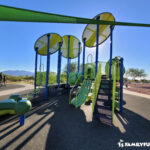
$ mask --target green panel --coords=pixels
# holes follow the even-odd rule
[[[61,48],[62,56],[66,58],[68,58],[68,40],[69,36],[70,36],[70,40],[69,51],[69,58],[73,59],[74,58],[78,57],[79,49],[79,43],[82,43],[80,42],[81,41],[74,36],[70,35],[69,35],[65,35],[64,37],[63,35],[63,44]],[[81,44],[80,44],[80,55],[82,51],[82,47]]]
[[[49,48],[50,54],[51,54],[55,53],[59,48],[59,43],[62,43],[62,37],[59,35],[55,33],[49,33],[47,34],[46,34],[42,36],[35,42],[34,49],[38,48],[38,54],[43,55],[47,55],[47,36],[50,35],[50,42],[49,40],[50,44],[50,50]]]
[[[89,24],[85,27],[82,37],[82,41],[84,41],[85,37],[86,39],[85,45],[88,47],[96,47],[96,43],[97,29],[97,25]],[[100,25],[99,28],[99,45],[105,41],[110,35],[111,31],[110,29],[110,25]],[[114,16],[110,13],[102,13],[93,18],[95,20],[99,17],[98,21],[99,20],[113,21],[114,23],[115,19]],[[113,27],[114,29],[114,26]]]
[[[13,7],[11,7],[0,5],[0,21],[11,21],[28,22],[45,22],[62,23],[70,23],[87,24],[96,24],[111,25],[128,26],[148,27],[150,27],[150,24],[134,23],[122,22],[104,21],[100,20],[102,21],[92,20],[94,19],[83,18],[68,16],[54,14],[50,13],[46,13],[35,11],[25,9],[21,9]]]

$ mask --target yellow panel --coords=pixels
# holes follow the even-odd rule
[[[49,33],[50,37],[49,43],[50,45],[50,50],[49,48],[50,54],[51,54],[55,53],[59,48],[59,43],[61,42],[62,44],[62,37],[59,35],[55,33]],[[42,36],[35,42],[34,49],[38,48],[38,54],[43,55],[47,55],[47,38],[48,40],[47,35],[49,34],[46,34]]]
[[[86,39],[86,43],[84,44],[88,47],[95,47],[96,45],[96,39],[97,25],[89,24],[88,24],[85,29],[82,36],[82,40],[84,40],[85,37]],[[99,25],[99,45],[105,41],[110,35],[110,25]],[[115,20],[114,16],[110,13],[102,13],[93,18],[94,19],[96,20],[99,16],[100,19],[99,20],[111,21],[115,21]],[[114,26],[113,27],[114,29]]]
[[[0,116],[8,114],[16,114],[15,111],[16,110],[11,110],[7,109],[9,110],[5,109],[7,110],[0,110]]]
[[[70,35],[66,35],[64,36],[63,37],[63,44],[61,49],[62,55],[63,57],[68,58],[68,40],[69,36],[70,36],[69,51],[69,58],[73,59],[74,58],[78,57],[79,49],[79,41],[81,43],[80,40],[75,37]],[[82,45],[80,44],[80,55],[82,50]]]

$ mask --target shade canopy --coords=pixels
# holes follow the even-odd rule
[[[56,52],[59,48],[59,43],[63,44],[62,43],[63,41],[61,36],[55,33],[48,33],[46,34],[45,34],[38,39],[37,40],[35,43],[34,47],[35,51],[38,47],[38,54],[43,55],[47,55],[47,49],[48,37],[49,35],[49,45],[50,43],[49,50],[50,54],[52,54]]]
[[[97,29],[97,25],[92,24],[88,24],[85,28],[82,36],[82,39],[83,41],[85,37],[86,40],[85,45],[88,47],[95,47],[96,45],[96,41]],[[99,25],[99,46],[102,43],[109,37],[111,32],[110,25]],[[114,16],[110,13],[106,12],[107,13],[102,13],[93,18],[95,20],[100,20],[111,21],[115,22],[115,20]],[[114,26],[111,27],[114,28]]]
[[[0,21],[10,21],[27,22],[46,22],[53,23],[51,22],[60,23],[68,23],[85,24],[97,24],[110,25],[127,26],[147,27],[150,27],[150,24],[139,23],[121,22],[107,21],[99,20],[99,21],[91,19],[85,18],[76,17],[70,16],[61,15],[49,13],[47,13],[36,11],[24,9],[16,8],[17,7],[12,7],[1,5],[0,6]]]
[[[69,49],[69,58],[72,59],[78,57],[79,51],[79,42],[80,44],[80,54],[82,50],[82,48],[81,43],[79,39],[74,36],[70,35],[67,35],[63,36],[63,44],[61,48],[62,56],[66,58],[68,58],[68,40],[70,36]]]

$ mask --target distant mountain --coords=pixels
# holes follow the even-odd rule
[[[7,75],[16,76],[32,76],[35,74],[32,72],[21,70],[8,70],[6,71],[1,72]]]

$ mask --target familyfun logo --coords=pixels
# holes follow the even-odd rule
[[[118,141],[118,146],[122,148],[124,147],[124,142],[121,138],[119,142]]]
[[[124,140],[120,139],[120,140],[117,144],[119,145],[117,146],[121,148],[128,147],[150,147],[150,142],[125,142]]]

